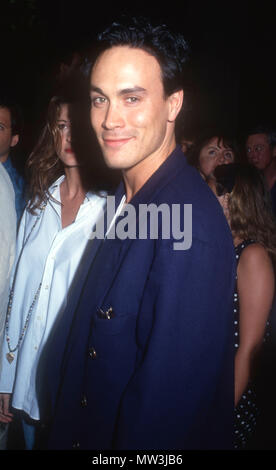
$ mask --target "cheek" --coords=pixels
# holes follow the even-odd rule
[[[163,128],[166,123],[166,116],[165,112],[164,105],[162,107],[159,103],[153,102],[155,103],[148,103],[140,109],[128,109],[125,115],[125,120],[130,126],[138,128],[147,128],[148,131]]]
[[[141,112],[142,111],[138,112],[130,113],[129,118],[129,123],[137,127],[145,127],[145,126],[148,122],[148,120],[147,113]]]
[[[9,136],[5,135],[0,135],[0,145],[3,147],[9,147],[11,143],[11,138]]]
[[[96,120],[97,113],[95,113],[95,112],[91,107],[90,114],[90,122],[92,127],[96,130],[97,128],[97,118]]]
[[[63,152],[65,148],[65,145],[66,141],[64,136],[63,135],[59,135],[57,138],[56,147],[57,154],[60,156]]]
[[[207,176],[212,172],[215,167],[215,161],[212,160],[208,158],[204,157],[202,157],[201,159],[200,157],[199,164],[200,170]]]
[[[102,131],[103,124],[105,120],[106,112],[104,109],[102,109],[91,107],[90,114],[90,122],[92,127],[96,133],[98,133]]]
[[[270,154],[266,154],[264,160],[266,165],[268,165],[270,162],[271,158]]]

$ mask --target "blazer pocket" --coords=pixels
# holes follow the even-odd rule
[[[136,322],[136,315],[130,314],[132,315],[126,315],[118,317],[114,316],[109,319],[102,317],[102,318],[96,314],[93,319],[92,328],[95,334],[108,335],[116,335],[120,333],[124,330],[127,329]]]

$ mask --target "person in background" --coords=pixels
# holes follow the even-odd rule
[[[15,266],[13,272],[7,314],[3,347],[3,365],[0,378],[0,422],[11,423],[15,415],[20,416],[23,426],[26,449],[33,449],[40,430],[40,417],[36,394],[36,370],[40,354],[58,315],[61,315],[66,305],[68,292],[88,241],[88,234],[102,212],[106,201],[105,194],[97,194],[94,190],[95,175],[89,172],[85,163],[75,152],[71,126],[78,102],[78,94],[68,87],[63,95],[53,97],[49,105],[47,121],[36,146],[27,162],[27,168],[30,175],[30,198],[21,221],[18,234]],[[91,160],[94,155],[88,155]]]
[[[246,143],[246,153],[248,161],[251,164],[259,170],[263,172],[270,192],[274,214],[276,214],[276,160],[274,157],[274,149],[276,145],[276,132],[264,126],[258,126],[247,132]]]
[[[232,163],[239,158],[239,151],[237,143],[235,139],[223,132],[216,130],[208,131],[195,140],[193,150],[189,153],[188,158],[189,163],[197,168],[204,179],[208,179],[212,176],[215,169],[219,165]]]
[[[26,191],[25,179],[15,166],[12,159],[12,151],[19,141],[22,128],[22,121],[20,111],[17,105],[7,98],[0,96],[0,161],[8,173],[12,182],[15,194],[15,202],[17,217],[17,222],[19,222],[26,204],[26,198],[25,189]]]
[[[184,154],[187,155],[192,151],[194,145],[194,141],[191,139],[183,137],[180,142],[181,148]]]
[[[235,448],[244,448],[248,444],[255,431],[259,412],[256,390],[257,364],[264,342],[269,336],[270,331],[269,318],[273,302],[275,287],[274,271],[276,256],[276,227],[264,178],[257,169],[249,165],[238,165],[233,164],[218,166],[214,171],[215,181],[211,179],[211,186],[221,205],[232,232],[237,261],[237,271],[236,288],[234,296],[235,346],[236,353],[235,360]]]
[[[4,329],[9,291],[9,282],[15,254],[16,230],[16,221],[15,198],[13,186],[7,173],[2,164],[0,162],[0,349],[0,373],[2,368],[2,347],[4,336]],[[6,449],[7,435],[8,429],[6,425],[0,422],[0,450]]]

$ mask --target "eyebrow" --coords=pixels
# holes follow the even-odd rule
[[[127,88],[123,89],[118,92],[119,97],[120,96],[133,93],[146,93],[146,89],[143,89],[145,88],[138,86],[134,86],[136,87]],[[104,96],[106,96],[102,89],[92,85],[91,86],[90,91],[98,93]]]

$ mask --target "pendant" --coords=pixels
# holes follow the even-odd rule
[[[6,354],[7,359],[10,364],[11,364],[11,363],[14,359],[14,354],[11,352],[10,352]]]

